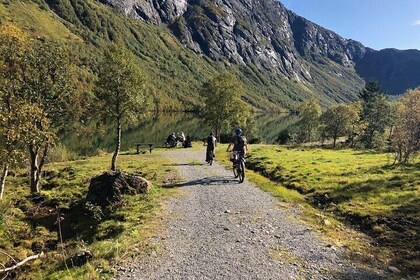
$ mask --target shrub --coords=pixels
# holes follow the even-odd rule
[[[66,146],[60,143],[51,148],[49,155],[47,158],[47,163],[58,162],[62,162],[67,161],[74,160],[76,157],[75,153],[71,152]]]

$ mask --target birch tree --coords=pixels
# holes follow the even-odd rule
[[[122,124],[135,122],[145,114],[145,108],[148,103],[148,99],[145,92],[145,79],[133,54],[128,51],[122,43],[112,43],[104,54],[104,58],[100,66],[99,78],[96,84],[96,95],[99,101],[100,112],[103,120],[113,122],[115,126],[116,137],[114,153],[112,157],[111,170],[116,172],[117,168],[116,161],[121,149],[122,129]]]
[[[221,133],[235,126],[245,126],[248,121],[250,111],[247,104],[241,100],[244,90],[241,83],[233,75],[226,73],[222,73],[204,84],[202,91],[202,95],[204,98],[205,107],[204,108],[204,119],[214,131],[214,132],[219,142]]]

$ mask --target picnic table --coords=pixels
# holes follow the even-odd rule
[[[147,148],[147,147],[149,148],[149,152],[152,153],[152,151],[155,145],[154,143],[135,143],[136,149],[136,153],[139,154],[140,152],[140,148],[143,147]]]

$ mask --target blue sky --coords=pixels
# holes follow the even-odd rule
[[[304,17],[326,28],[331,30],[348,39],[354,39],[361,42],[366,46],[376,49],[390,48],[407,49],[420,49],[420,0],[280,0],[287,8]]]

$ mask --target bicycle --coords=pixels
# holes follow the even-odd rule
[[[233,169],[234,177],[237,178],[238,178],[240,184],[244,182],[245,174],[245,161],[243,152],[233,153],[233,160],[232,158],[233,164]]]
[[[214,151],[212,150],[207,150],[207,153],[206,158],[209,165],[212,165],[214,157]]]

